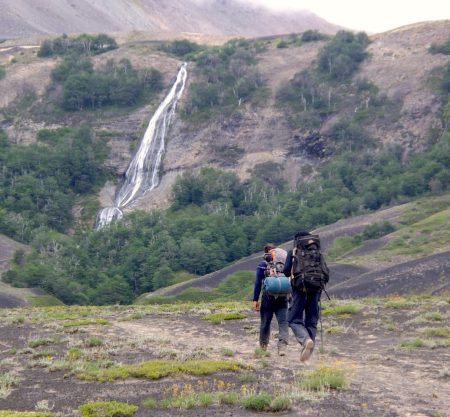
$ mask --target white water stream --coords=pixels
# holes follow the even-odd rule
[[[97,214],[96,229],[98,230],[107,225],[114,220],[120,219],[123,215],[122,209],[130,204],[146,192],[153,189],[159,185],[159,169],[165,149],[165,135],[175,112],[176,106],[184,90],[187,76],[186,64],[183,64],[178,72],[176,80],[170,91],[158,108],[152,117],[135,155],[128,167],[126,172],[124,181],[116,195],[114,203],[115,207],[107,207],[103,209]]]

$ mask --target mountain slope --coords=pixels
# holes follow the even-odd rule
[[[158,0],[146,0],[142,1],[130,0],[121,1],[117,0],[108,1],[102,0],[79,0],[75,2],[68,0],[42,0],[38,2],[31,0],[0,0],[0,8],[2,12],[0,19],[0,38],[19,38],[37,35],[70,33],[75,32],[117,32],[144,31],[152,33],[173,32],[195,32],[218,35],[251,36],[273,35],[283,33],[299,32],[308,29],[317,29],[327,33],[335,33],[338,27],[309,12],[278,13],[238,0],[166,0],[162,2]]]

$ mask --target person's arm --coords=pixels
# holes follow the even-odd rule
[[[261,262],[256,269],[255,278],[254,290],[253,299],[253,306],[255,310],[255,311],[259,311],[260,304],[259,301],[259,297],[261,292],[262,286],[263,281],[265,277],[265,271],[267,266],[266,262]]]
[[[289,277],[291,276],[292,268],[292,255],[293,251],[291,250],[289,250],[286,257],[286,261],[284,266],[283,273],[285,276]]]

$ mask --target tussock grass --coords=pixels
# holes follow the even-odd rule
[[[79,407],[80,412],[82,417],[120,417],[131,416],[138,410],[138,406],[114,401],[109,401],[107,402],[91,402],[84,404]]]
[[[421,339],[420,338],[416,338],[414,339],[402,341],[400,344],[400,347],[405,348],[411,350],[424,347],[427,347],[427,343]]]
[[[301,375],[301,379],[299,383],[299,387],[304,390],[308,390],[321,391],[327,389],[343,389],[347,387],[347,378],[344,370],[339,367],[332,366],[328,366],[324,364],[321,364],[313,369],[304,371]]]
[[[104,344],[103,340],[97,337],[92,337],[87,340],[86,341],[86,346],[89,347],[98,347],[103,345]]]
[[[246,396],[242,398],[240,402],[241,406],[248,410],[250,410],[262,412],[262,411],[277,412],[284,411],[290,408],[290,401],[288,397],[282,396],[278,396],[274,397],[270,394],[265,392],[260,393],[252,394]]]
[[[325,316],[334,315],[352,315],[357,314],[363,309],[362,305],[354,303],[338,304],[333,302],[329,305],[324,306],[321,313]]]
[[[270,352],[259,347],[255,349],[254,353],[254,357],[259,359],[263,358],[270,357]]]
[[[433,321],[443,321],[444,319],[443,315],[439,312],[435,311],[436,312],[429,312],[424,315],[424,317],[426,320]]]
[[[394,296],[392,297],[388,297],[385,302],[384,306],[387,308],[398,310],[406,309],[410,309],[414,308],[418,306],[417,300],[413,299],[409,299],[408,297],[402,296],[403,297],[398,296]]]
[[[432,327],[428,328],[422,329],[422,334],[427,337],[435,337],[446,338],[450,338],[450,328],[448,327]]]
[[[104,382],[130,378],[130,377],[143,378],[155,380],[171,375],[179,374],[202,375],[211,374],[220,371],[239,371],[246,368],[237,362],[227,361],[203,360],[190,360],[186,361],[166,360],[152,360],[133,365],[128,365],[114,366],[104,369],[96,369],[88,370],[77,375],[80,379]]]
[[[209,321],[214,324],[219,324],[226,320],[236,320],[243,319],[247,317],[247,315],[242,313],[236,312],[226,312],[222,313],[215,313],[209,314],[203,317],[203,320],[205,320]]]
[[[28,342],[28,346],[33,349],[42,346],[47,346],[53,344],[58,343],[58,340],[56,338],[50,337],[40,337],[42,338],[33,339],[29,341]]]
[[[21,378],[15,372],[11,371],[4,373],[0,375],[0,399],[4,399],[8,397],[11,392],[13,388],[17,387],[20,383],[21,382]]]

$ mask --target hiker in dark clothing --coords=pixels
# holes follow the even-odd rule
[[[317,330],[317,325],[319,318],[319,303],[321,295],[321,290],[314,289],[303,286],[297,287],[292,285],[292,303],[289,310],[288,317],[289,326],[292,330],[298,342],[301,344],[302,348],[300,359],[302,361],[307,361],[310,357],[313,351]],[[283,273],[287,276],[291,277],[291,284],[292,284],[293,266],[293,250],[288,251]],[[322,270],[326,281],[328,283],[329,271],[322,256],[321,262]],[[295,235],[294,240],[299,237],[311,235],[306,231],[301,231]]]
[[[265,351],[269,343],[271,323],[274,313],[277,319],[279,331],[278,338],[278,354],[283,357],[286,353],[288,341],[288,332],[289,330],[287,318],[288,302],[286,296],[275,296],[269,295],[262,291],[262,298],[260,304],[259,299],[263,286],[263,282],[266,276],[266,272],[268,265],[267,256],[271,250],[275,249],[275,245],[268,244],[264,247],[265,259],[259,263],[256,269],[256,276],[254,288],[253,303],[255,311],[259,311],[261,319],[259,340],[260,346]]]

